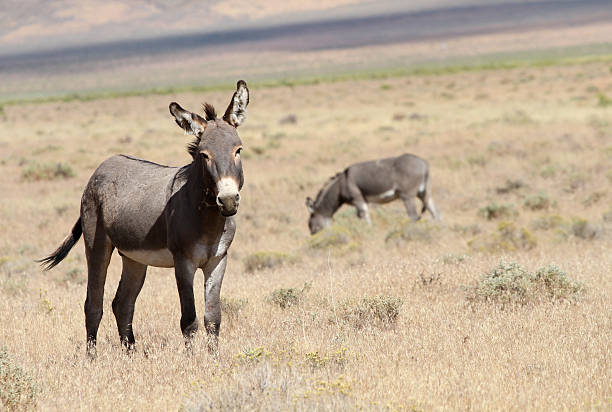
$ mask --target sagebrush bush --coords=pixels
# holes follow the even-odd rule
[[[525,228],[517,227],[513,222],[501,221],[498,226],[496,232],[482,235],[473,239],[468,242],[468,246],[474,250],[483,252],[496,253],[502,251],[531,250],[537,246],[537,240],[535,236]]]
[[[13,411],[22,410],[32,410],[36,405],[36,400],[38,389],[31,376],[23,370],[20,366],[16,365],[5,349],[0,349],[0,406],[4,409]]]
[[[507,179],[503,185],[496,188],[496,192],[499,194],[504,194],[512,192],[522,188],[526,185],[525,184],[522,180]]]
[[[64,179],[74,177],[76,174],[73,169],[69,164],[59,163],[50,163],[46,164],[32,163],[22,172],[22,177],[24,181],[52,180],[59,179]]]
[[[515,217],[518,213],[514,209],[512,205],[508,204],[499,205],[495,203],[493,203],[480,209],[478,213],[479,215],[487,220],[491,220],[500,218],[505,217],[503,218]]]
[[[601,226],[590,222],[586,219],[580,218],[574,218],[569,229],[571,234],[579,238],[587,240],[591,240],[596,238],[600,236],[603,230]]]
[[[532,221],[530,225],[532,229],[537,230],[548,230],[558,228],[567,223],[564,218],[558,215],[545,215],[547,216],[542,216]]]
[[[241,311],[246,307],[248,303],[248,299],[230,298],[221,296],[220,302],[221,308],[222,313],[230,320],[237,318]]]
[[[430,221],[420,220],[416,222],[413,222],[409,220],[404,220],[398,227],[388,232],[385,238],[385,242],[414,241],[429,241],[433,239],[435,233],[440,230],[440,226],[437,224]]]
[[[310,237],[308,244],[311,249],[325,249],[332,248],[338,250],[349,250],[357,248],[358,246],[352,232],[346,227],[335,224],[326,228]]]
[[[584,286],[579,282],[575,281],[568,276],[565,272],[555,265],[549,265],[549,266],[538,269],[535,274],[535,281],[544,292],[548,294],[549,297],[557,299],[572,299],[584,292]]]
[[[295,262],[296,258],[286,253],[274,251],[259,251],[246,256],[243,261],[244,263],[244,270],[247,272],[253,272],[264,269],[272,268]]]
[[[403,302],[402,298],[398,297],[381,295],[377,295],[372,297],[365,296],[358,300],[350,300],[345,302],[341,308],[342,318],[357,328],[361,328],[368,325],[381,326],[388,326],[395,323],[400,313]]]
[[[311,285],[310,283],[305,283],[301,289],[295,288],[280,288],[275,290],[268,296],[267,301],[280,307],[284,309],[291,306],[297,305],[301,300],[305,292],[310,289]]]
[[[547,195],[543,193],[538,193],[540,194],[530,196],[525,199],[524,203],[524,207],[531,210],[548,210],[551,205],[551,201]]]
[[[552,265],[537,270],[535,275],[517,263],[501,260],[497,266],[483,275],[477,285],[469,288],[468,299],[507,304],[518,304],[523,305],[528,303],[541,301],[545,299],[564,300],[576,298],[584,289],[581,284],[569,278],[566,273],[556,266]]]

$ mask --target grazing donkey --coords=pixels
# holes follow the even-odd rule
[[[421,218],[412,200],[416,195],[423,203],[421,214],[427,209],[435,219],[439,221],[440,215],[429,193],[428,187],[429,167],[425,160],[410,154],[404,154],[400,156],[353,164],[331,178],[322,188],[314,201],[309,196],[306,200],[306,205],[310,213],[308,225],[312,235],[330,225],[333,214],[345,203],[355,206],[359,217],[364,218],[371,224],[367,203],[387,203],[399,198],[403,200],[407,212],[410,218],[415,221]]]
[[[249,93],[246,82],[240,80],[222,119],[218,118],[213,106],[204,104],[205,118],[185,110],[175,102],[169,105],[170,112],[179,126],[196,139],[187,146],[193,159],[190,164],[179,168],[165,166],[124,155],[116,155],[104,161],[92,175],[82,195],[80,216],[69,234],[55,252],[40,260],[47,271],[60,263],[83,234],[88,270],[87,296],[85,303],[85,315],[88,353],[94,356],[98,328],[102,316],[104,287],[112,251],[116,247],[123,261],[122,275],[112,306],[122,344],[131,349],[134,344],[132,325],[135,302],[144,282],[147,266],[174,267],[181,308],[180,327],[187,340],[198,329],[193,288],[194,275],[197,268],[203,269],[205,279],[205,302],[204,325],[216,344],[221,321],[220,290],[227,262],[227,252],[236,231],[233,215],[237,212],[243,180],[243,174],[240,155],[242,145],[236,129],[245,119]]]

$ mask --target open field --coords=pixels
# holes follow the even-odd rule
[[[431,410],[435,409],[518,410],[612,410],[612,61],[594,62],[353,80],[269,88],[252,87],[248,118],[239,131],[245,146],[243,161],[246,179],[222,293],[225,303],[218,355],[208,353],[204,334],[199,334],[190,352],[185,349],[179,327],[179,302],[172,270],[151,268],[137,303],[134,324],[138,352],[130,356],[121,351],[110,305],[120,276],[120,260],[115,253],[107,279],[104,316],[100,327],[97,360],[85,357],[84,301],[86,276],[82,242],[55,270],[43,274],[32,260],[54,250],[77,218],[81,193],[93,169],[110,154],[124,153],[175,166],[190,160],[184,148],[188,140],[167,113],[170,100],[194,110],[205,100],[224,110],[230,89],[218,91],[10,105],[0,111],[0,298],[0,349],[8,354],[18,395],[43,409],[106,410],[115,409],[260,410]],[[409,226],[400,202],[372,208],[373,227],[363,227],[350,208],[342,209],[330,231],[312,239],[308,233],[305,196],[314,196],[327,178],[353,162],[404,153],[415,153],[430,161],[433,196],[444,218],[437,226],[429,218]],[[495,268],[502,257],[533,272],[554,263],[585,288],[583,293],[558,300],[542,293],[521,303],[506,304],[474,298],[474,289],[483,274]],[[198,309],[203,309],[202,275],[198,274]],[[288,114],[296,115],[297,123],[280,122]]]

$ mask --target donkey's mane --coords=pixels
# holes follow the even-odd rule
[[[203,103],[203,109],[205,116],[205,120],[208,121],[214,120],[218,117],[215,109],[212,105],[208,103]],[[187,150],[194,160],[198,152],[198,147],[200,143],[201,139],[199,136],[196,136],[194,140],[187,144]]]
[[[324,195],[331,186],[336,180],[339,176],[343,174],[343,172],[338,172],[338,173],[330,177],[325,183],[317,195],[314,202],[314,205],[318,205]]]

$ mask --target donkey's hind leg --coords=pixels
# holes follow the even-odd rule
[[[400,197],[404,203],[406,211],[411,221],[417,221],[421,218],[421,214],[418,213],[416,207],[412,198],[401,192]]]
[[[103,313],[103,303],[104,287],[106,278],[107,270],[114,247],[106,234],[100,225],[95,225],[97,226],[90,235],[85,230],[85,247],[88,269],[87,297],[84,305],[87,337],[87,351],[90,356],[95,356],[95,348],[99,324]]]
[[[123,264],[122,274],[117,291],[112,303],[112,307],[116,320],[121,342],[127,349],[132,349],[135,342],[132,325],[135,305],[136,300],[142,288],[146,275],[147,266],[137,262],[125,256],[122,256]]]

